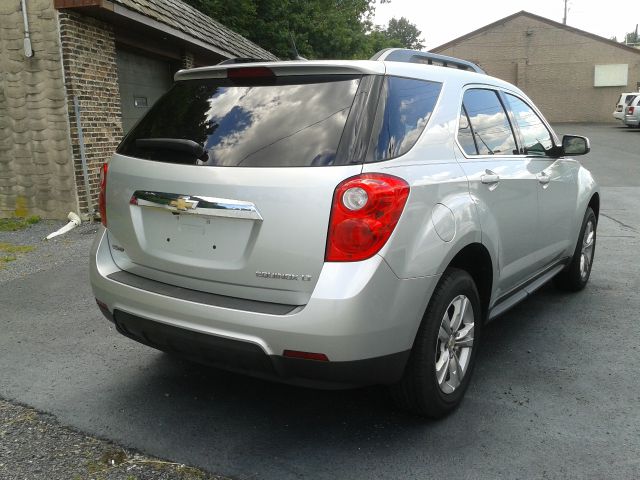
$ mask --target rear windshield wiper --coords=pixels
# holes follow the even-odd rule
[[[136,147],[143,149],[158,150],[172,150],[190,154],[197,158],[201,158],[205,153],[204,147],[199,143],[192,140],[173,138],[143,138],[139,139],[136,139]]]

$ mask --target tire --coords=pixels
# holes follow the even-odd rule
[[[433,418],[441,418],[448,414],[460,404],[471,377],[478,348],[482,321],[482,313],[478,291],[472,277],[465,271],[449,267],[442,276],[431,298],[418,331],[403,377],[400,382],[390,388],[395,403],[400,408],[417,415]],[[458,313],[462,313],[462,321],[456,322]],[[459,373],[461,365],[462,373],[461,379]],[[448,324],[449,332],[445,331]]]
[[[565,269],[558,274],[554,279],[555,285],[562,290],[575,292],[584,289],[589,280],[595,252],[596,240],[597,220],[595,214],[589,206],[585,213],[577,243],[572,259]]]

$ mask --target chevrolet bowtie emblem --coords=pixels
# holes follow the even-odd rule
[[[190,209],[194,209],[198,202],[194,201],[188,201],[189,197],[180,197],[171,201],[169,204],[169,206],[181,211],[186,211]]]

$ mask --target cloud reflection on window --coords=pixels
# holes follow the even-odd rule
[[[259,166],[266,159],[279,159],[281,166],[312,165],[329,165],[333,163],[338,143],[358,85],[357,79],[348,81],[312,84],[250,87],[220,87],[218,92],[210,98],[209,120],[219,126],[204,144],[209,156],[208,165],[230,166],[234,165]]]
[[[374,161],[384,160],[402,155],[412,148],[425,128],[432,113],[441,89],[441,83],[396,77],[388,77],[386,87],[386,94],[381,100],[379,108],[383,110],[383,121],[377,140]]]
[[[516,144],[511,127],[505,112],[495,92],[487,89],[471,89],[464,93],[463,103],[469,117],[479,155],[510,155],[517,154]]]
[[[308,77],[284,78],[275,85],[230,85],[226,80],[208,79],[177,82],[172,89],[159,100],[122,143],[119,153],[164,162],[219,166],[275,167],[290,166],[322,166],[340,163],[335,155],[360,81],[360,77],[343,75],[315,80],[313,84]],[[136,140],[150,138],[190,140],[203,145],[206,154],[197,158],[191,153],[165,148],[141,148]]]

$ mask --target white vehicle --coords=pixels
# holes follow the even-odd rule
[[[230,370],[301,385],[331,388],[386,383],[400,406],[421,416],[442,417],[458,405],[470,380],[484,323],[502,314],[552,279],[563,289],[578,291],[587,285],[594,256],[600,197],[595,179],[574,157],[589,153],[589,139],[569,134],[559,139],[528,97],[513,85],[485,74],[477,66],[463,60],[394,48],[380,52],[370,61],[301,61],[221,65],[177,72],[175,85],[128,134],[102,172],[100,200],[102,227],[91,252],[91,283],[99,307],[120,333],[147,345]]]
[[[635,128],[640,126],[640,94],[634,98],[632,102],[625,107],[624,116],[623,121],[627,127]]]
[[[634,100],[640,96],[640,92],[631,92],[627,93],[622,93],[619,98],[617,102],[612,116],[623,123],[625,123],[625,113],[626,107],[630,105]]]

